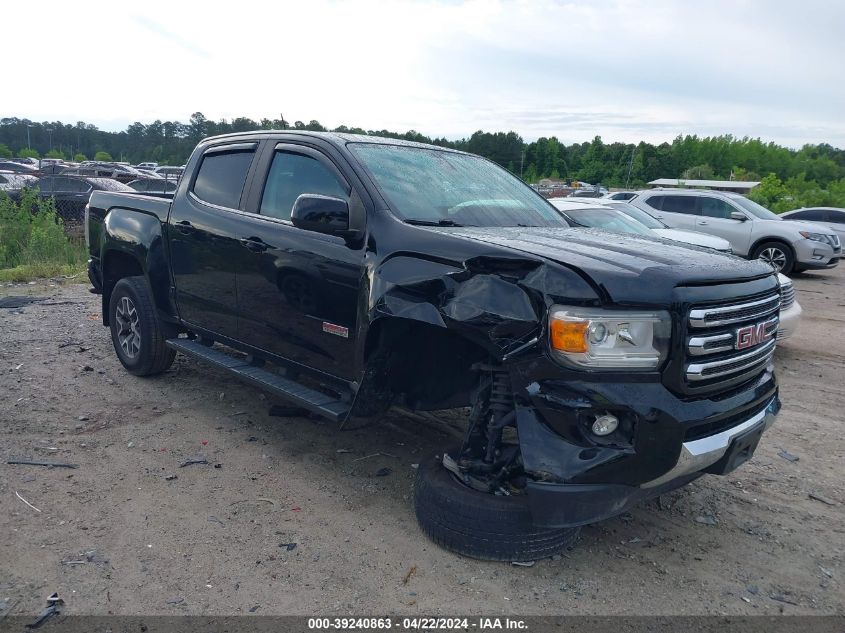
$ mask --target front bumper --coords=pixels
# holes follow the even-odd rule
[[[807,239],[801,239],[793,244],[796,258],[796,262],[800,267],[810,269],[829,269],[837,266],[841,255],[841,248],[835,248],[830,244]]]
[[[511,367],[512,382],[517,396],[517,427],[524,469],[529,476],[527,494],[534,524],[545,527],[570,527],[596,522],[619,514],[635,504],[681,486],[706,473],[725,474],[749,458],[761,436],[781,407],[771,364],[760,376],[730,392],[697,398],[683,398],[662,384],[659,374],[632,376],[565,372],[558,364],[536,358]],[[608,442],[588,432],[597,412],[614,414],[628,435]]]
[[[794,334],[798,326],[802,312],[802,308],[796,300],[788,309],[780,311],[778,328],[776,336],[777,340],[781,340],[789,338]]]
[[[683,486],[707,473],[726,474],[749,459],[761,435],[774,421],[780,406],[778,398],[774,397],[763,410],[732,428],[720,433],[682,444],[681,452],[674,467],[662,476],[637,486],[629,486],[618,484],[558,484],[532,481],[528,483],[528,497],[534,524],[545,527],[572,527],[597,522],[620,514],[637,504]],[[738,447],[745,450],[732,451],[732,443],[741,438],[749,438],[747,446]]]

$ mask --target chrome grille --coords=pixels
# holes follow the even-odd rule
[[[746,378],[762,371],[771,359],[775,349],[778,312],[781,307],[781,293],[775,289],[764,294],[715,305],[692,307],[688,313],[686,347],[687,359],[684,368],[684,380],[690,388],[702,389],[711,387],[715,390],[721,384]],[[744,344],[749,345],[744,349],[736,349]]]
[[[795,290],[793,284],[788,284],[781,286],[781,304],[780,309],[781,311],[786,310],[791,307],[794,302],[795,298]]]
[[[689,325],[693,328],[703,328],[738,323],[744,321],[757,319],[777,312],[780,307],[780,296],[778,292],[762,299],[727,305],[693,309],[689,315]]]

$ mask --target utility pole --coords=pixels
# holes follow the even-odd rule
[[[33,126],[29,124],[27,124],[27,148],[31,150],[30,137],[30,130]]]
[[[52,135],[53,129],[51,128],[46,128],[45,132],[46,131],[47,131],[49,136],[49,151],[52,151]]]
[[[520,179],[524,178],[523,177],[524,160],[525,156],[525,151],[523,148],[521,155],[520,175]]]
[[[626,180],[626,190],[629,186],[629,184],[632,171],[633,161],[636,149],[637,148],[633,146],[629,164],[629,168]]]

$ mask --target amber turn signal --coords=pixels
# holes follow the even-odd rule
[[[573,353],[585,353],[589,351],[587,336],[589,321],[569,321],[554,319],[551,322],[551,339],[552,347],[557,351]]]

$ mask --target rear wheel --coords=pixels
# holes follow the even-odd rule
[[[155,375],[164,372],[172,364],[176,352],[165,344],[165,326],[159,320],[146,279],[140,276],[124,278],[117,282],[111,294],[109,305],[109,320],[113,345],[119,360],[130,373],[139,376]]]
[[[533,524],[526,494],[499,495],[476,490],[459,481],[456,475],[445,468],[440,460],[431,459],[419,464],[414,493],[416,515],[421,528],[435,543],[451,551],[477,559],[501,561],[531,561],[550,557],[570,547],[578,536],[580,528],[541,528]]]
[[[771,264],[777,271],[788,275],[793,269],[795,263],[793,252],[786,244],[776,241],[765,242],[756,247],[751,258],[760,259]]]

